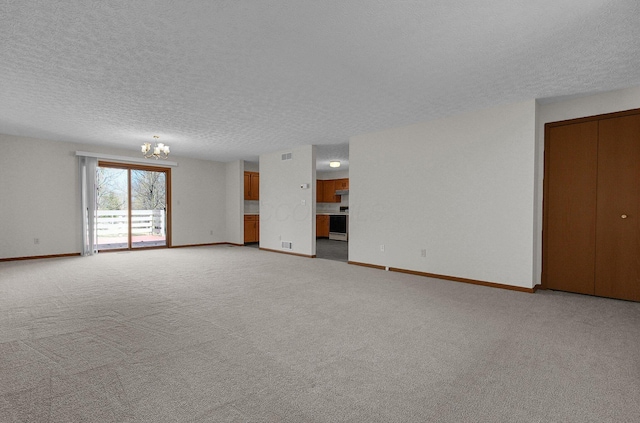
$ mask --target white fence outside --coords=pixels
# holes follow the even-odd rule
[[[131,229],[132,235],[165,235],[165,210],[131,210]],[[96,226],[98,238],[110,236],[125,236],[128,232],[128,210],[97,210],[97,217]]]

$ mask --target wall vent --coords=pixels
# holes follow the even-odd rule
[[[283,249],[287,249],[291,250],[292,248],[292,242],[282,241],[281,244],[282,245],[281,248]]]
[[[288,153],[286,153],[282,154],[282,161],[289,160],[293,159],[292,158],[292,153],[290,152]]]

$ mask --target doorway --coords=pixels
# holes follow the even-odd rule
[[[98,162],[96,184],[97,188],[96,201],[96,247],[100,251],[126,250],[148,248],[160,248],[170,246],[170,216],[171,174],[169,168],[165,168],[106,162]]]

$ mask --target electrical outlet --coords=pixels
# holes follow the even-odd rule
[[[306,200],[301,200],[301,205],[304,206],[306,205]]]
[[[383,252],[385,251],[385,246],[386,245],[382,244],[380,246],[380,251]]]
[[[213,235],[213,230],[210,230],[210,235]]]
[[[39,238],[34,238],[34,241],[33,239],[35,245],[39,244]]]
[[[422,249],[421,252],[421,257],[426,258],[426,249]]]

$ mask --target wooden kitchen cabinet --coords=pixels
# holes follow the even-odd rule
[[[336,180],[324,180],[324,202],[331,203],[339,203],[341,200],[341,196],[335,196],[336,187],[336,183],[335,185]]]
[[[316,201],[326,203],[341,203],[341,195],[335,195],[336,190],[349,190],[349,181],[348,177],[343,179],[327,180],[317,180]]]
[[[259,242],[259,215],[245,215],[244,220],[244,242],[246,243]]]
[[[324,185],[322,180],[317,180],[316,189],[316,202],[323,202],[324,196]]]
[[[335,184],[336,190],[348,190],[349,188],[349,179],[347,178],[342,178],[344,179],[339,179],[335,180]]]
[[[329,238],[329,215],[316,215],[316,238]]]
[[[244,200],[259,200],[259,172],[244,171]]]

